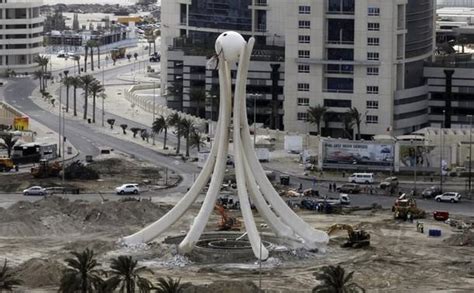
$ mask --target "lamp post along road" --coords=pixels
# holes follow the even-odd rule
[[[472,194],[471,195],[472,181],[472,123],[473,121],[472,120],[473,116],[471,115],[466,116],[468,117],[470,122],[469,133],[469,161],[468,165],[469,170],[468,181],[468,190],[469,198],[471,198]]]
[[[440,130],[440,191],[443,192],[443,160],[444,142],[444,138],[443,131],[445,124],[445,110],[443,110],[443,121]]]
[[[156,85],[154,81],[153,84],[153,106],[152,123],[152,128],[155,121],[155,110],[156,102],[155,104],[156,96]],[[152,145],[155,145],[155,134],[152,130]]]

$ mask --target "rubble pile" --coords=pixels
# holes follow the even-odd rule
[[[467,229],[460,233],[456,233],[454,234],[450,237],[443,241],[449,245],[456,246],[467,246],[471,247],[474,246],[474,234],[471,229]]]
[[[7,236],[31,236],[60,235],[83,232],[107,231],[110,227],[114,227],[111,232],[122,234],[123,233],[129,233],[134,226],[143,226],[159,218],[170,209],[166,206],[160,206],[151,202],[146,200],[138,201],[128,201],[122,202],[116,201],[100,202],[72,201],[56,196],[50,196],[33,203],[24,201],[19,202],[0,212],[0,235]]]
[[[45,259],[33,258],[21,264],[15,271],[15,276],[23,281],[23,285],[29,287],[33,288],[37,288],[49,286],[57,286],[62,276],[62,273],[65,268],[65,266],[56,261],[49,259]]]

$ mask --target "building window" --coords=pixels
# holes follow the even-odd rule
[[[377,52],[368,52],[367,55],[367,59],[370,60],[379,60],[379,53]]]
[[[310,73],[310,65],[304,64],[299,64],[298,67],[298,73]]]
[[[309,106],[309,98],[298,98],[297,101],[298,106]]]
[[[310,43],[310,36],[308,35],[299,35],[298,38],[299,43],[305,44]]]
[[[376,7],[368,7],[368,16],[379,16],[380,14],[380,8]]]
[[[297,86],[297,90],[300,91],[305,91],[305,92],[309,91],[310,87],[309,83],[298,83]]]
[[[297,115],[297,120],[302,121],[306,121],[308,116],[308,113],[306,112],[298,112]]]
[[[326,107],[330,107],[347,108],[351,108],[352,106],[352,102],[351,100],[347,100],[329,99],[324,99],[324,106]]]
[[[368,31],[379,31],[380,29],[380,24],[378,23],[368,23]]]
[[[377,124],[378,122],[378,116],[374,115],[367,115],[366,123],[367,122],[369,124]]]
[[[367,91],[367,94],[378,94],[379,88],[378,86],[368,86],[366,87]]]
[[[379,107],[379,103],[378,101],[368,100],[367,103],[367,109],[378,109]]]
[[[370,37],[372,38],[368,38],[367,41],[368,46],[379,46],[379,38]]]
[[[299,6],[299,14],[311,14],[311,6],[308,6],[303,5]]]
[[[379,68],[377,67],[367,67],[367,75],[371,75],[374,76],[379,75]]]
[[[298,23],[298,27],[301,29],[310,29],[311,27],[311,22],[306,20],[300,20]]]
[[[298,50],[298,58],[310,58],[310,51],[308,50]]]

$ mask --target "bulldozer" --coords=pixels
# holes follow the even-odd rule
[[[222,205],[218,204],[216,204],[214,208],[217,213],[221,216],[221,219],[218,225],[218,231],[239,231],[241,226],[241,222],[236,218],[229,216],[225,209]]]
[[[370,234],[363,230],[355,230],[351,225],[345,224],[335,224],[330,227],[327,232],[329,236],[338,231],[342,230],[346,230],[348,234],[348,238],[346,242],[341,245],[341,247],[346,248],[360,248],[370,246]]]
[[[39,165],[31,168],[31,174],[32,174],[34,178],[40,178],[57,177],[62,169],[60,164],[57,162],[55,162],[51,164],[46,160],[42,159],[41,161],[40,159]]]
[[[395,202],[392,207],[392,211],[394,215],[394,219],[400,219],[404,220],[415,219],[420,219],[425,218],[427,212],[417,207],[416,200],[411,197],[407,197],[406,194],[402,194]]]
[[[8,172],[14,168],[15,168],[15,165],[13,161],[9,158],[4,157],[0,157],[0,172],[6,171]]]

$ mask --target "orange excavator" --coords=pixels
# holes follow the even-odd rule
[[[218,225],[218,231],[223,231],[240,230],[241,224],[241,222],[236,218],[229,216],[227,212],[223,206],[219,204],[215,204],[214,210],[221,216],[221,219]]]

